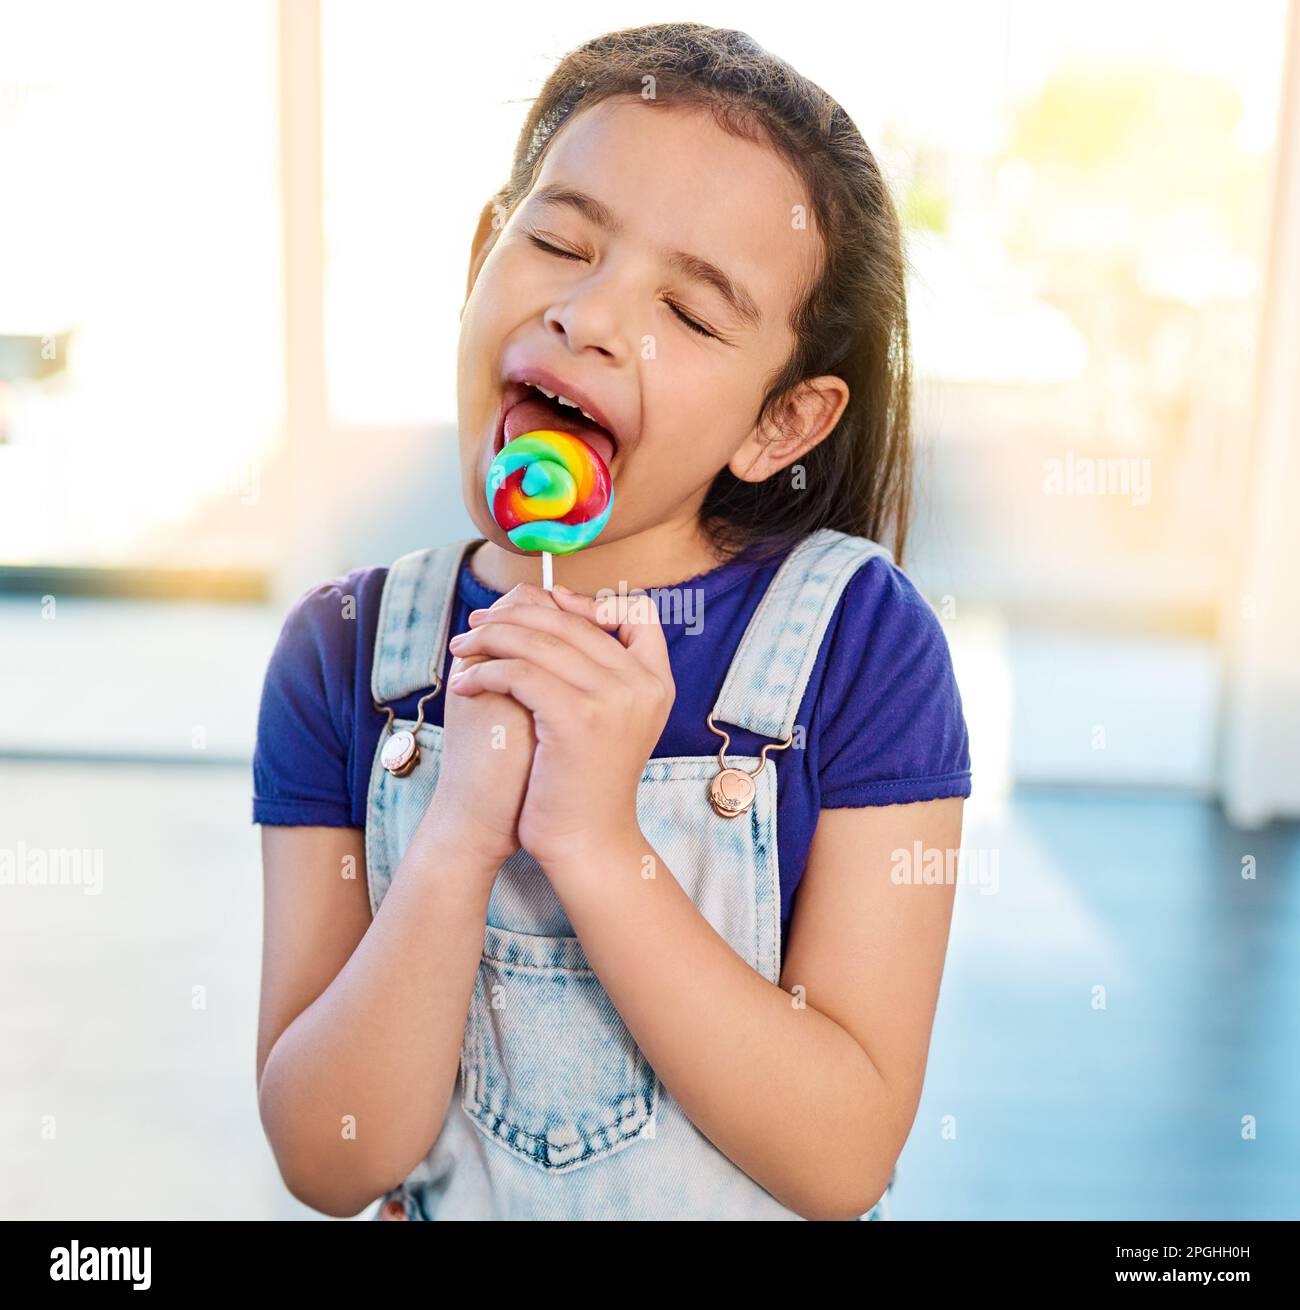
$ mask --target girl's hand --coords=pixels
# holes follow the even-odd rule
[[[646,593],[598,600],[556,586],[553,607],[538,603],[473,612],[470,631],[452,643],[453,653],[492,656],[451,680],[449,687],[457,698],[476,698],[486,693],[506,693],[532,712],[536,743],[518,828],[520,844],[542,864],[596,847],[610,835],[638,825],[636,802],[639,779],[666,723],[676,695],[657,607]]]
[[[472,699],[448,694],[444,704],[444,732],[438,784],[426,815],[428,822],[446,830],[458,844],[477,856],[493,871],[523,844],[517,828],[535,745],[533,715],[511,696],[491,691]],[[497,600],[487,613],[505,613],[527,607],[557,612],[551,594],[539,588],[517,587]],[[483,662],[487,656],[471,655],[467,659],[452,641],[453,660],[449,680],[466,667]]]

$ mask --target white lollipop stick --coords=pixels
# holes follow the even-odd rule
[[[543,589],[549,592],[553,590],[552,554],[543,550],[542,555]]]

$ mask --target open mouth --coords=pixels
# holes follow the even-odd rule
[[[615,434],[562,393],[550,393],[545,389],[528,382],[512,381],[506,384],[493,445],[494,457],[504,446],[517,437],[533,431],[545,429],[565,432],[583,439],[599,454],[611,470],[618,453],[618,441]]]

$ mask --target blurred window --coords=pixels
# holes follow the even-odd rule
[[[274,516],[268,512],[267,462],[280,441],[283,393],[276,6],[258,2],[199,5],[129,0],[111,5],[55,2],[4,5],[0,13],[0,386],[0,565],[257,567],[269,560]]]

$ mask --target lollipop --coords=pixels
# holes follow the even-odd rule
[[[573,553],[591,544],[606,525],[612,511],[613,489],[609,470],[599,453],[586,440],[566,432],[544,429],[526,433],[508,442],[492,461],[487,474],[486,495],[493,518],[519,549],[542,552],[544,589],[551,590],[551,555]]]

